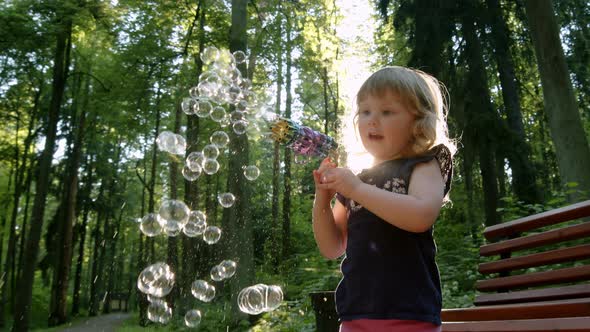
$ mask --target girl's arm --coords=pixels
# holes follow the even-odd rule
[[[362,182],[347,169],[331,169],[325,172],[323,184],[320,188],[336,190],[359,204],[379,217],[397,227],[410,232],[423,232],[429,229],[436,220],[441,209],[444,196],[444,183],[440,168],[436,159],[428,162],[417,164],[412,173],[407,195],[394,193]]]
[[[323,256],[329,259],[335,259],[343,255],[346,249],[347,231],[347,222],[346,209],[337,199],[333,208],[330,207],[330,201],[324,201],[316,197],[313,209],[313,226],[314,236],[320,252]]]

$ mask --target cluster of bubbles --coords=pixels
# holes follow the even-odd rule
[[[254,315],[274,310],[279,307],[283,299],[283,293],[280,286],[274,285],[257,284],[253,286],[247,287],[240,291],[237,299],[239,307],[242,312]]]
[[[140,274],[137,281],[137,286],[140,291],[147,295],[150,295],[157,298],[162,298],[170,293],[175,283],[175,276],[167,263],[159,262],[145,268]]]
[[[195,181],[204,173],[208,175],[215,175],[220,169],[219,157],[228,151],[230,137],[223,129],[229,127],[237,135],[247,134],[256,137],[260,132],[259,121],[272,119],[273,108],[265,108],[265,101],[250,90],[251,84],[250,80],[243,77],[237,65],[247,62],[247,55],[241,51],[232,53],[209,46],[200,55],[206,70],[199,76],[199,84],[189,90],[189,97],[183,99],[181,105],[182,111],[188,115],[203,118],[208,118],[220,125],[221,129],[213,132],[209,138],[209,142],[199,151],[194,151],[187,154],[187,141],[183,136],[169,131],[160,132],[156,142],[159,149],[174,155],[186,156],[182,170],[183,177],[188,181]],[[170,199],[163,202],[157,213],[149,213],[141,219],[139,227],[142,233],[149,237],[160,235],[177,236],[181,233],[192,238],[200,236],[208,244],[216,244],[220,239],[222,231],[219,227],[208,225],[206,214],[202,211],[190,209],[182,200]],[[172,317],[172,311],[164,297],[170,293],[175,283],[174,274],[166,263],[159,262],[145,268],[139,275],[137,283],[139,290],[147,295],[149,303],[147,315],[151,321],[166,324]],[[243,289],[238,297],[239,307],[244,313],[254,314],[273,310],[279,306],[283,295],[280,287],[260,284]],[[207,303],[212,301],[216,294],[216,287],[206,280],[198,279],[191,283],[191,293],[197,300]],[[232,277],[236,273],[237,263],[231,260],[224,260],[210,269],[210,279],[216,283]],[[201,323],[202,313],[197,309],[191,309],[183,316],[186,327],[196,327]],[[244,178],[250,181],[256,180],[261,173],[256,165],[242,165]],[[236,203],[236,196],[227,192],[218,195],[218,203],[225,208],[230,208]]]
[[[209,244],[214,244],[218,242],[221,236],[221,230],[218,226],[207,225],[206,214],[199,210],[195,210],[191,211],[183,201],[179,200],[166,200],[161,205],[158,213],[149,213],[142,218],[139,224],[140,229],[143,234],[149,237],[153,237],[163,233],[170,237],[178,236],[181,232],[188,237],[193,237],[202,236],[203,241]]]
[[[159,135],[156,141],[157,145],[160,150],[168,152],[172,154],[180,155],[184,155],[186,151],[186,139],[181,135],[168,131],[162,131]]]
[[[216,265],[211,269],[210,274],[211,279],[215,281],[221,281],[230,278],[235,274],[237,265],[234,261],[230,260],[223,260],[220,264]]]

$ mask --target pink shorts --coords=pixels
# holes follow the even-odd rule
[[[343,321],[340,326],[340,332],[387,332],[391,331],[400,332],[440,332],[442,327],[431,323],[412,320],[398,320],[394,319],[388,320],[362,319],[347,321]]]

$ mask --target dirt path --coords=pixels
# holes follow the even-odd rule
[[[132,315],[128,313],[110,313],[112,314],[103,315],[89,318],[82,322],[77,322],[75,325],[59,330],[61,332],[113,332],[126,320]]]

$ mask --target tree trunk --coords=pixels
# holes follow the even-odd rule
[[[284,176],[283,211],[282,218],[282,257],[283,261],[290,255],[291,213],[291,150],[288,148],[284,148],[284,163],[285,167]],[[292,44],[291,37],[291,22],[289,16],[286,16],[286,66],[286,76],[285,85],[286,93],[285,118],[291,119],[292,96],[291,87],[292,82],[291,79],[292,60],[291,55]]]
[[[559,29],[553,11],[552,0],[525,0],[525,6],[531,35],[533,42],[543,89],[543,97],[551,134],[555,147],[561,178],[564,184],[575,182],[579,184],[579,189],[590,191],[590,148],[581,122],[579,110],[574,94],[559,35]],[[576,200],[581,198],[573,195],[570,200]]]
[[[156,175],[157,165],[157,158],[158,150],[156,141],[159,135],[160,129],[161,113],[159,107],[159,101],[160,95],[157,96],[156,117],[156,121],[152,146],[152,155],[150,175],[150,180],[148,186],[148,209],[147,213],[153,213],[155,209],[155,190],[157,174]],[[147,296],[138,290],[137,292],[139,307],[139,326],[147,326],[148,323],[147,312],[148,305]],[[137,273],[139,274],[145,267],[145,259],[144,259],[153,245],[153,238],[146,238],[144,244],[140,248]],[[149,254],[148,257],[149,262]]]
[[[468,89],[467,101],[465,107],[468,113],[466,125],[474,130],[475,143],[478,149],[480,166],[484,193],[484,203],[487,226],[495,225],[500,221],[496,210],[498,202],[498,186],[495,159],[495,148],[492,137],[499,129],[499,120],[491,105],[489,91],[481,46],[476,34],[475,23],[470,13],[476,12],[474,8],[468,8],[464,14],[462,28],[466,44],[465,48],[466,58],[469,68],[466,85]]]
[[[444,53],[445,45],[451,38],[451,26],[449,8],[455,4],[450,0],[415,0],[415,16],[414,45],[408,66],[422,70],[436,77],[440,77],[442,70],[443,57],[440,55]]]
[[[541,193],[536,183],[537,173],[531,161],[531,150],[526,141],[521,112],[520,99],[513,61],[509,51],[509,45],[510,35],[498,0],[487,0],[487,7],[490,12],[493,42],[494,42],[494,53],[498,68],[504,105],[506,113],[509,132],[507,144],[501,144],[503,149],[507,155],[512,172],[513,186],[514,191],[519,200],[528,203],[537,203],[541,201]]]
[[[181,275],[179,270],[178,257],[178,241],[176,236],[168,236],[167,247],[167,263],[175,274],[179,276]],[[169,163],[170,171],[170,198],[176,200],[178,197],[178,186],[179,176],[178,163],[175,159],[171,159]],[[174,133],[179,134],[180,130],[182,111],[180,102],[177,102],[175,113],[174,129]],[[174,287],[166,298],[166,300],[172,310],[175,311],[175,303],[178,297],[178,287]]]
[[[101,235],[100,228],[101,222],[107,222],[104,204],[98,204],[96,208],[97,210],[96,223],[92,232],[93,242],[92,263],[90,276],[89,280],[90,284],[90,291],[88,313],[89,316],[95,316],[98,314],[99,306],[99,299],[101,286],[99,283],[99,274],[101,270],[100,266],[101,266],[100,262],[103,258],[101,255],[101,243],[107,235],[105,234]],[[105,189],[108,185],[109,179],[102,178],[97,201],[101,203],[105,201]]]
[[[71,47],[71,37],[72,23],[70,18],[63,18],[63,25],[58,30],[54,61],[52,87],[52,94],[47,122],[45,146],[39,161],[39,174],[36,183],[35,197],[30,225],[30,232],[25,250],[23,276],[18,282],[19,294],[13,316],[13,332],[28,331],[34,277],[36,266],[45,208],[45,203],[49,185],[52,158],[55,146],[58,120],[65,87],[69,64],[69,58]]]
[[[269,256],[271,257],[271,265],[276,273],[278,272],[279,258],[279,246],[278,242],[279,226],[280,200],[280,166],[281,162],[280,149],[280,145],[278,142],[274,142],[273,147],[273,164],[272,185],[271,226],[270,233],[268,237]],[[277,75],[276,86],[276,106],[275,111],[277,116],[281,116],[281,108],[282,100],[281,96],[283,87],[283,69],[282,46],[282,37],[276,41],[278,44],[276,48]],[[278,32],[279,36],[282,36],[282,20],[280,14],[277,18],[279,21]],[[279,11],[281,5],[279,2]]]
[[[236,135],[231,132],[230,150],[236,154],[230,155],[228,169],[228,190],[235,195],[236,201],[231,208],[224,209],[223,218],[223,228],[227,236],[226,240],[228,245],[224,247],[227,251],[227,257],[235,257],[239,267],[234,277],[230,279],[232,321],[230,325],[235,325],[244,315],[238,308],[236,297],[240,290],[247,286],[251,285],[254,276],[253,245],[253,237],[251,221],[249,211],[250,202],[249,187],[244,181],[242,174],[242,165],[248,165],[249,155],[248,139],[246,135]],[[232,0],[232,22],[230,30],[229,43],[231,52],[247,50],[247,0]],[[246,73],[245,63],[237,66],[242,73]]]
[[[79,234],[78,255],[76,264],[76,268],[74,280],[74,288],[72,302],[72,316],[78,315],[80,306],[80,300],[81,280],[83,267],[86,235],[90,208],[91,192],[93,181],[93,168],[92,161],[89,161],[86,168],[88,173],[84,182],[85,184],[84,188],[80,196],[83,201],[83,207],[82,222],[79,228]]]
[[[76,207],[77,205],[76,200],[78,192],[78,170],[82,153],[83,140],[85,133],[86,109],[86,103],[84,103],[79,119],[76,135],[70,157],[68,161],[68,168],[66,172],[65,194],[63,198],[64,212],[64,219],[59,221],[61,224],[58,233],[59,244],[58,248],[57,261],[56,267],[54,271],[54,285],[52,289],[52,299],[50,307],[49,326],[59,325],[65,323],[67,319],[67,297],[73,250],[73,226],[76,220],[77,214]],[[86,87],[86,96],[83,98],[87,99],[88,91]],[[78,111],[73,106],[73,112]],[[88,87],[88,79],[85,86]]]
[[[203,255],[197,248],[201,241],[194,238],[182,236],[182,249],[180,281],[180,301],[184,309],[188,309],[189,304],[192,296],[190,286],[196,273],[195,263],[202,259]],[[191,210],[197,210],[199,207],[199,189],[198,182],[203,180],[195,181],[184,181],[185,187],[185,201]],[[205,40],[204,29],[206,16],[205,15],[206,9],[204,5],[205,0],[199,0],[197,12],[199,23],[199,34],[198,45],[201,52],[204,48]],[[198,138],[200,121],[198,116],[189,116],[187,119],[187,142],[197,142]],[[198,55],[194,57],[196,68],[195,77],[199,77],[202,73],[203,63]],[[186,154],[197,151],[197,144],[188,144]],[[198,84],[198,80],[194,83]]]

